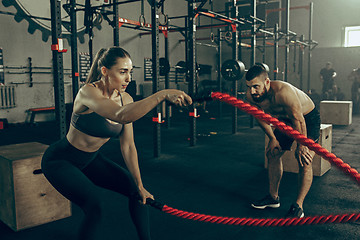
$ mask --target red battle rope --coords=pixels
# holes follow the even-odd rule
[[[316,216],[300,218],[295,217],[293,218],[269,218],[265,219],[255,218],[245,218],[225,217],[208,215],[190,212],[185,211],[176,209],[160,203],[151,199],[147,199],[147,204],[164,212],[181,218],[192,220],[228,225],[253,226],[267,226],[286,226],[319,224],[332,223],[338,223],[355,222],[360,220],[360,213],[344,214],[338,215]]]
[[[200,221],[221,224],[247,226],[282,226],[305,225],[315,224],[336,223],[356,222],[360,220],[360,213],[345,214],[337,215],[318,216],[299,218],[277,218],[270,219],[248,218],[240,218],[216,216],[194,213],[176,209],[150,199],[146,199],[148,204],[166,213],[179,217],[196,221]],[[307,138],[294,129],[268,114],[267,114],[255,107],[227,94],[225,94],[218,92],[211,93],[212,98],[232,105],[257,118],[267,123],[272,125],[293,138],[303,145],[314,151],[357,181],[360,185],[360,175],[356,169],[351,168],[349,164],[344,163],[341,159],[330,153],[312,140]]]

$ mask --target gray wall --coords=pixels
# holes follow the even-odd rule
[[[350,88],[351,84],[346,78],[347,74],[354,68],[359,66],[359,48],[342,48],[343,26],[360,25],[360,6],[357,0],[338,1],[334,0],[314,0],[314,14],[313,39],[320,43],[313,51],[311,66],[311,87],[320,92],[321,86],[318,76],[319,71],[327,61],[333,62],[335,69],[338,73],[337,82],[349,100],[350,97]],[[50,47],[51,45],[50,37],[47,42],[43,42],[41,32],[37,29],[32,35],[28,31],[29,25],[27,21],[16,22],[13,16],[0,14],[0,46],[4,52],[4,65],[9,66],[28,66],[28,57],[32,58],[34,66],[45,66],[50,67],[52,64]],[[5,78],[6,86],[16,81],[16,99],[17,107],[12,109],[0,110],[0,118],[7,118],[10,123],[24,122],[27,116],[26,110],[30,108],[50,106],[54,105],[54,96],[52,87],[53,79],[51,74],[37,74],[33,76],[35,84],[31,89],[26,83],[29,79],[28,74],[10,74],[6,73]],[[121,28],[120,33],[120,43],[132,56],[134,65],[141,67],[134,70],[134,78],[138,86],[138,94],[142,94],[141,88],[144,76],[143,71],[144,57],[151,57],[151,35],[139,35],[140,31],[131,29]],[[299,35],[304,34],[306,39],[308,38],[309,11],[303,9],[290,11],[290,29]],[[184,37],[179,33],[173,32],[169,34],[170,63],[173,67],[179,60],[185,60],[184,43],[178,41]],[[209,47],[197,46],[197,63],[213,65],[213,73],[205,78],[216,79],[216,49]],[[95,53],[100,47],[108,47],[112,45],[112,30],[104,20],[101,26],[101,30],[95,29],[94,48]],[[187,11],[186,0],[166,0],[165,5],[165,12],[170,16],[186,15]],[[140,3],[131,3],[120,6],[120,16],[133,20],[138,20],[140,9]],[[72,102],[71,81],[69,75],[65,75],[66,102]],[[65,48],[70,50],[64,54],[64,68],[71,68],[70,48],[65,40]],[[267,48],[266,62],[271,68],[273,65],[273,48]],[[291,6],[309,5],[310,0],[291,0]],[[298,74],[290,72],[288,81],[299,86]],[[88,52],[87,37],[85,35],[85,43],[78,43],[79,52]],[[214,1],[215,11],[224,11],[224,1]],[[242,49],[243,60],[248,67],[250,50]],[[210,37],[210,29],[197,31],[197,37]],[[17,12],[13,6],[6,7],[0,2],[0,11]],[[145,0],[145,15],[147,22],[150,22],[150,8]],[[223,59],[231,58],[231,51],[229,47],[224,47]],[[164,50],[163,46],[164,36],[160,35],[160,57],[164,56]],[[183,19],[170,21],[174,25],[184,26],[184,21]],[[279,65],[282,69],[284,52],[281,48],[280,53],[281,60]],[[199,18],[202,24],[210,23],[209,19]],[[261,53],[257,50],[257,61],[262,61]],[[293,58],[290,54],[290,67],[292,67]],[[305,68],[307,65],[307,58],[305,58]],[[307,69],[304,69],[305,78]],[[42,120],[40,114],[38,120]],[[211,41],[201,41],[207,43]]]
[[[358,0],[348,0],[344,1],[330,0],[313,0],[314,6],[313,29],[313,39],[320,44],[314,49],[311,62],[311,87],[321,93],[321,84],[318,76],[321,68],[324,67],[327,61],[331,61],[335,70],[337,71],[338,75],[336,79],[337,84],[345,94],[347,99],[351,97],[350,92],[351,82],[347,80],[347,76],[352,70],[360,65],[360,47],[344,48],[344,27],[360,25],[360,16],[359,18],[360,6]],[[308,39],[308,19],[307,10],[291,10],[290,27],[296,33],[304,34]],[[295,6],[308,5],[310,1],[306,0],[296,1],[292,0],[290,6]]]
[[[343,45],[344,27],[349,26],[360,25],[360,16],[359,18],[360,6],[358,0],[348,0],[344,1],[330,0],[292,0],[289,7],[305,6],[309,6],[310,2],[314,2],[313,23],[313,40],[319,43],[312,53],[311,68],[310,89],[314,89],[318,92],[321,92],[321,85],[319,77],[320,69],[324,67],[327,61],[331,61],[335,70],[337,71],[338,75],[336,79],[336,83],[345,94],[346,98],[350,100],[350,92],[351,82],[346,79],[351,70],[360,66],[360,47],[344,48]],[[309,32],[309,11],[305,9],[290,10],[290,30],[294,32],[299,36],[304,35],[308,40]],[[289,72],[287,81],[299,87],[299,76],[297,72],[293,72],[294,51],[291,47],[289,59]],[[273,69],[274,60],[273,47],[268,47],[266,53],[266,63]],[[307,90],[307,67],[308,61],[307,52],[305,52],[304,81],[304,90]],[[279,60],[279,67],[282,72],[284,71],[284,50],[280,47]],[[244,48],[243,53],[243,61],[249,66],[250,51]],[[257,61],[262,61],[262,52],[256,51]],[[279,74],[278,79],[284,80],[283,75]],[[281,0],[282,7],[285,7],[285,0]],[[283,16],[282,20],[284,19],[285,12],[280,12]],[[263,45],[260,40],[257,45]],[[282,21],[283,27],[285,28],[285,23]],[[279,43],[284,45],[284,40]],[[231,56],[229,52],[227,56]],[[268,42],[273,42],[269,39]]]

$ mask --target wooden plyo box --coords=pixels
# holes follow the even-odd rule
[[[295,157],[296,142],[294,141],[290,151],[286,151],[282,157],[283,169],[285,172],[289,172],[298,173],[299,171],[299,167],[298,162]],[[332,146],[332,124],[321,124],[320,135],[318,143],[324,148],[331,152]],[[327,172],[331,167],[331,163],[318,155],[316,153],[313,159],[313,176],[321,176]],[[265,137],[265,150],[269,140],[266,134]],[[268,162],[265,151],[265,169],[268,165]]]
[[[0,147],[0,220],[15,231],[17,231],[46,223],[71,216],[71,203],[53,188],[41,172],[41,159],[43,154],[47,147],[46,145],[35,142],[10,145]]]
[[[348,125],[352,124],[352,109],[353,105],[352,101],[321,101],[320,104],[320,110],[321,122],[326,124],[341,125]]]

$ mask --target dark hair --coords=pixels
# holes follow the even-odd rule
[[[86,83],[90,83],[101,79],[101,67],[105,66],[105,67],[109,69],[116,64],[117,59],[120,58],[127,58],[125,57],[131,58],[129,53],[121,47],[118,47],[114,46],[116,47],[111,47],[107,49],[103,48],[98,51],[96,55],[92,65],[90,69],[89,74],[87,78]]]
[[[245,77],[247,81],[250,81],[255,78],[263,74],[267,74],[265,75],[268,76],[268,74],[265,68],[260,65],[255,65],[251,67],[247,72]]]

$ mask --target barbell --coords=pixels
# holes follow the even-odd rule
[[[230,81],[234,81],[241,80],[244,75],[247,71],[247,70],[244,63],[238,60],[228,59],[222,64],[221,69],[220,71],[224,79]],[[269,68],[267,64],[263,63],[256,63],[254,64],[263,67],[269,74]]]
[[[179,61],[175,66],[176,71],[179,73],[187,73],[189,69],[189,68],[188,64],[184,61]],[[195,63],[195,70],[198,71],[200,70],[198,63]]]
[[[187,65],[185,61],[179,61],[175,66],[176,71],[179,73],[186,73],[187,71]]]
[[[170,66],[169,61],[165,58],[159,58],[159,72],[160,76],[164,76],[170,72]],[[188,71],[188,66],[186,62],[184,61],[179,61],[175,66],[176,71],[179,73],[187,73]],[[196,64],[196,70],[199,70],[199,67],[197,63]]]

